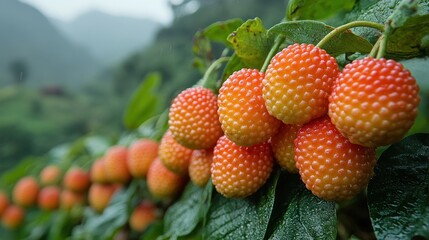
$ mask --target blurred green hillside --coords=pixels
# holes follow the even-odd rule
[[[17,0],[2,0],[0,10],[0,32],[2,36],[0,39],[0,86],[2,86],[16,82],[25,83],[31,86],[38,87],[44,85],[61,83],[70,87],[82,84],[95,74],[98,68],[98,64],[96,60],[82,48],[73,44],[56,30],[54,26],[49,22],[47,18],[34,8]],[[14,76],[14,72],[19,72],[18,76]]]
[[[93,72],[94,60],[84,51],[74,45],[69,45],[72,41],[63,37],[47,19],[34,9],[15,0],[5,0],[0,11],[0,32],[10,29],[18,33],[11,32],[7,38],[0,38],[0,47],[10,46],[8,52],[0,54],[0,141],[0,172],[4,171],[28,156],[39,156],[48,152],[52,147],[75,140],[78,136],[101,135],[111,140],[116,138],[123,130],[122,118],[125,106],[129,102],[133,92],[149,72],[159,72],[162,78],[161,94],[165,105],[169,104],[174,95],[181,90],[196,83],[203,76],[195,66],[192,51],[193,37],[196,31],[204,28],[214,22],[234,18],[250,19],[259,16],[267,27],[281,20],[284,13],[285,1],[229,0],[187,0],[175,5],[171,4],[174,14],[174,20],[171,25],[160,30],[154,40],[153,44],[129,56],[118,64]],[[7,55],[9,59],[19,59],[11,55],[25,52],[28,57],[24,64],[17,63],[14,70],[2,58]],[[29,24],[22,17],[18,19],[6,10],[7,7],[23,11],[21,16],[36,16],[39,20]],[[62,61],[71,61],[70,65],[64,69],[56,66]],[[215,45],[212,54],[214,60],[222,53]],[[61,51],[52,51],[58,44],[62,44]],[[23,69],[28,71],[28,75],[21,79]],[[16,40],[16,36],[22,36],[22,42]]]

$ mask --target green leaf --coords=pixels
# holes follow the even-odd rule
[[[204,29],[203,34],[206,37],[212,41],[219,42],[224,44],[227,46],[231,46],[227,39],[229,35],[243,24],[243,20],[241,19],[236,18],[234,19],[228,19],[230,20],[216,22]]]
[[[96,214],[93,210],[88,208],[85,212],[85,220],[83,224],[75,228],[73,232],[73,239],[111,239],[117,231],[127,223],[130,214],[130,210],[129,208],[131,199],[138,189],[138,181],[133,181],[127,189],[122,189],[115,193],[108,206],[104,210],[102,214]]]
[[[162,100],[157,91],[161,81],[160,73],[152,73],[147,75],[133,95],[129,104],[126,109],[123,121],[125,126],[129,129],[136,129],[142,123],[160,112],[160,108],[162,105]]]
[[[212,204],[207,217],[207,222],[204,231],[204,235],[206,239],[252,239],[256,240],[264,238],[274,204],[275,195],[275,191],[279,174],[277,172],[272,175],[268,181],[258,192],[247,198],[241,199],[227,199],[217,193],[214,196],[212,200]]]
[[[386,57],[398,59],[411,58],[420,56],[429,55],[429,44],[424,44],[424,38],[429,37],[429,14],[424,15],[409,17],[403,24],[396,26],[387,33]]]
[[[216,22],[210,25],[203,30],[199,31],[194,35],[192,48],[193,52],[196,57],[194,60],[194,66],[200,69],[204,73],[211,63],[213,59],[213,54],[212,50],[211,41],[216,42],[223,44],[227,47],[232,48],[232,45],[227,41],[227,37],[240,26],[243,24],[243,20],[235,18],[237,19],[228,19],[230,20]]]
[[[275,38],[269,38],[266,30],[259,18],[254,18],[256,19],[249,20],[244,23],[235,31],[229,35],[227,39],[232,45],[234,49],[237,56],[245,63],[247,67],[252,68],[259,69],[261,68],[268,53],[269,52]]]
[[[268,231],[269,239],[335,239],[337,234],[336,230],[337,226],[335,203],[323,200],[317,197],[307,190],[297,174],[281,174],[279,182],[283,184],[278,184],[276,192],[276,197],[273,215],[270,221],[270,227]]]
[[[334,15],[340,11],[347,10],[351,10],[355,4],[355,0],[344,0],[340,1],[324,0],[291,0],[288,5],[287,14],[287,19],[292,20],[298,20],[309,19],[318,20],[325,19]]]
[[[394,11],[398,5],[403,1],[401,0],[361,0],[357,1],[352,11],[344,16],[344,21],[349,22],[357,20],[362,20],[371,21],[379,23],[384,24],[388,18]],[[356,28],[352,30],[359,35],[364,37],[373,43],[377,40],[380,35],[379,31],[369,28]],[[429,0],[419,0],[416,14],[418,15],[427,14],[429,11]]]
[[[415,236],[421,236],[429,239],[429,163],[429,134],[415,134],[404,139],[400,142],[392,145],[386,150],[382,154],[375,169],[375,175],[369,184],[368,189],[368,204],[373,227],[376,235],[378,239],[411,239]]]
[[[297,43],[304,43],[317,45],[318,42],[325,36],[335,28],[321,22],[309,20],[302,20],[300,21],[285,22],[276,25],[269,29],[268,34],[271,36],[275,36],[282,35],[286,37],[286,41]],[[331,55],[336,56],[345,53],[352,53],[356,52],[365,53],[369,53],[373,46],[365,39],[352,33],[351,31],[346,31],[337,35],[325,44],[323,48]]]
[[[237,55],[238,54],[233,54],[228,62],[225,67],[222,76],[222,83],[234,72],[239,70],[243,68],[245,65],[242,61]]]
[[[188,184],[179,201],[178,200],[175,204],[168,208],[164,218],[164,225],[167,233],[163,236],[164,238],[171,237],[176,238],[174,237],[184,236],[192,232],[198,224],[202,219],[201,210],[202,212],[203,204],[201,201],[204,191],[198,187],[190,183]]]

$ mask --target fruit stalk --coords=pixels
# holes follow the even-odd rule
[[[324,48],[323,47],[330,39],[339,34],[351,28],[358,27],[369,27],[377,29],[382,32],[385,30],[384,25],[378,23],[367,21],[354,21],[349,23],[348,23],[336,28],[324,37],[316,46],[320,48]]]
[[[205,88],[209,88],[209,86],[207,86],[209,81],[208,80],[213,71],[215,71],[221,64],[230,60],[230,57],[220,57],[211,64],[206,71],[203,77],[201,84],[201,86]]]
[[[267,56],[263,65],[260,72],[264,73],[266,70],[271,60],[276,53],[277,53],[278,49],[283,42],[284,42],[286,36],[280,35],[276,37],[274,44],[270,50],[270,51]]]

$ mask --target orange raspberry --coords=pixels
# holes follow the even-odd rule
[[[276,160],[279,165],[284,169],[292,173],[297,173],[298,171],[294,157],[295,155],[295,150],[294,140],[299,129],[301,125],[289,125],[283,124],[278,133],[272,137],[271,142],[272,149]]]
[[[169,129],[162,138],[159,148],[159,156],[161,160],[165,167],[174,172],[181,175],[186,175],[188,172],[188,168],[190,160],[192,154],[192,150],[185,147],[176,142],[173,137]]]
[[[129,219],[129,224],[131,229],[138,232],[142,232],[153,222],[157,219],[157,209],[155,205],[149,202],[143,202],[137,206],[133,211]]]
[[[76,206],[83,205],[85,202],[85,198],[83,194],[83,193],[76,192],[65,189],[63,189],[60,196],[60,206],[62,209],[69,210]]]
[[[243,198],[255,193],[266,181],[269,177],[273,166],[273,158],[269,143],[266,142],[248,147],[239,146],[230,140],[226,136],[222,136],[219,140],[214,149],[214,153],[212,167],[212,181],[217,191],[226,197]]]
[[[41,172],[39,178],[40,176],[40,180],[41,184],[45,186],[50,185],[55,185],[59,183],[61,179],[62,173],[61,169],[57,166],[53,165],[48,165],[50,166],[46,166]]]
[[[20,207],[15,205],[11,205],[7,207],[2,216],[2,225],[10,229],[15,229],[17,228],[23,223],[25,215],[25,210]]]
[[[353,144],[337,130],[328,117],[316,119],[305,125],[298,131],[295,141],[295,158],[297,167],[302,180],[310,191],[315,195],[329,201],[341,201],[350,199],[360,192],[368,183],[373,174],[373,169],[376,163],[375,153],[375,149]]]
[[[267,141],[277,130],[280,126],[281,122],[269,114],[266,108],[265,103],[262,97],[262,82],[264,78],[264,74],[254,69],[242,69],[233,73],[223,84],[219,91],[218,102],[219,107],[218,111],[221,124],[226,136],[232,141],[238,145],[243,146],[249,146],[261,143]]]
[[[113,185],[109,184],[102,184],[94,183],[96,184],[92,184],[89,190],[88,201],[90,205],[96,212],[101,213],[104,211],[104,210],[108,205],[110,201],[117,189],[117,187]]]
[[[90,177],[88,173],[84,170],[78,167],[73,167],[68,170],[64,176],[63,183],[64,188],[68,189],[72,191],[81,192],[83,192],[87,190],[90,184]]]
[[[96,160],[91,167],[90,174],[91,181],[94,183],[108,183],[109,181],[106,172],[104,160],[105,159],[101,158],[97,160]]]
[[[104,158],[105,170],[109,181],[115,183],[126,183],[131,180],[131,175],[128,166],[127,162],[128,154],[128,148],[121,146],[112,146],[106,153]]]
[[[40,190],[40,192],[38,198],[38,204],[41,209],[48,210],[53,210],[58,208],[60,201],[60,190],[58,187],[54,186],[48,186]]]
[[[202,187],[206,185],[210,178],[211,174],[211,166],[213,158],[213,149],[208,150],[208,149],[204,150],[194,150],[190,161],[189,170],[189,175],[192,182],[196,185],[200,187]]]
[[[173,100],[169,113],[169,122],[170,130],[175,140],[180,144],[191,149],[204,149],[213,148],[219,137],[223,135],[217,112],[217,97],[211,90],[201,87],[196,87],[192,88],[189,88],[183,91]]]
[[[158,143],[152,140],[148,139],[141,139],[136,142],[130,146],[129,150],[128,161],[128,167],[132,176],[138,178],[142,178],[146,177],[149,167],[152,162],[158,155]]]
[[[13,197],[14,203],[20,206],[25,207],[29,207],[36,203],[39,191],[39,185],[35,178],[30,176],[26,177],[25,177],[18,181],[14,188],[13,193]]]
[[[177,195],[183,188],[186,182],[186,177],[176,174],[165,167],[159,158],[156,158],[152,163],[149,169],[147,177],[147,183],[149,190],[154,197],[162,199],[171,198]]]
[[[303,124],[308,122],[312,119],[320,117],[326,114],[328,110],[328,97],[335,79],[339,73],[339,69],[335,58],[329,55],[326,51],[311,44],[293,44],[284,49],[273,57],[267,69],[265,79],[263,83],[263,96],[269,113],[287,124]]]
[[[342,134],[348,138],[353,143],[369,147],[375,147],[392,144],[402,139],[413,124],[417,114],[417,108],[420,102],[419,91],[419,87],[409,71],[403,68],[401,64],[393,60],[367,58],[357,60],[347,65],[337,79],[330,97],[329,112],[332,121]]]

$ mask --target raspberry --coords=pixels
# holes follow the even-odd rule
[[[148,139],[141,139],[136,142],[130,146],[129,151],[128,160],[127,164],[131,174],[133,177],[140,178],[146,177],[149,167],[152,162],[158,155],[158,143],[152,140]]]
[[[180,175],[185,175],[188,173],[188,169],[190,160],[192,154],[192,150],[185,147],[176,142],[173,137],[169,129],[162,138],[159,148],[159,156],[163,164],[167,168],[171,171],[176,173]]]
[[[76,206],[81,205],[81,206],[84,204],[85,200],[83,193],[74,192],[66,189],[63,189],[60,196],[60,206],[62,209],[69,210]]]
[[[88,199],[90,206],[97,212],[101,214],[104,210],[108,205],[110,201],[117,189],[117,187],[113,185],[109,184],[92,184],[89,190]]]
[[[6,193],[2,192],[0,192],[0,215],[1,217],[3,213],[9,205],[9,199]]]
[[[64,188],[77,192],[83,192],[87,190],[90,184],[90,177],[88,173],[84,170],[78,167],[71,167],[66,173],[63,180],[63,184]]]
[[[154,197],[162,199],[167,198],[171,198],[177,195],[182,189],[186,182],[184,177],[174,173],[166,168],[158,157],[152,163],[149,169],[147,177],[147,183],[149,190]]]
[[[171,132],[175,140],[180,144],[191,149],[204,149],[213,148],[217,141],[223,134],[217,112],[217,98],[211,90],[200,87],[196,87],[192,88],[189,88],[180,93],[173,101],[169,113],[169,124]]]
[[[211,174],[211,166],[213,158],[213,149],[209,150],[194,150],[190,161],[189,170],[189,175],[192,182],[196,185],[200,187],[203,187],[207,183],[210,178]]]
[[[10,229],[15,229],[21,225],[24,220],[25,214],[25,210],[20,207],[15,205],[11,205],[6,208],[6,209],[2,216],[2,225]]]
[[[128,151],[127,147],[119,146],[112,146],[106,153],[104,159],[105,169],[107,177],[110,182],[117,183],[127,183],[131,179],[131,175],[127,165]]]
[[[392,60],[368,58],[354,61],[346,66],[334,84],[333,91],[329,99],[329,115],[335,125],[340,131],[345,136],[353,143],[369,147],[376,147],[391,144],[400,140],[405,135],[412,125],[417,115],[417,108],[420,101],[419,92],[419,87],[409,71],[403,68],[401,64]]]
[[[157,219],[157,210],[155,205],[149,202],[143,202],[137,206],[132,213],[129,219],[129,224],[131,229],[138,232],[142,232],[153,222]]]
[[[295,155],[295,150],[294,140],[299,129],[301,125],[287,125],[283,124],[277,134],[271,138],[271,144],[275,159],[280,166],[288,171],[292,173],[297,173],[298,171],[294,157]]]
[[[38,204],[41,209],[48,210],[53,210],[58,208],[60,201],[60,190],[58,187],[54,186],[48,186],[40,190],[40,192],[38,198]]]
[[[219,107],[218,111],[221,124],[226,136],[232,141],[238,145],[243,146],[250,146],[267,141],[277,130],[280,126],[281,122],[269,114],[266,108],[265,103],[262,97],[262,82],[264,78],[264,74],[254,69],[242,69],[233,73],[223,84],[219,91],[218,102]]]
[[[45,186],[50,185],[55,185],[59,183],[60,182],[62,173],[60,168],[57,166],[53,165],[49,165],[42,170],[40,174],[40,180],[41,184]]]
[[[109,181],[106,173],[104,160],[105,159],[101,158],[97,160],[96,160],[91,167],[90,174],[91,181],[94,183],[108,183]]]
[[[256,192],[266,181],[269,177],[273,166],[273,158],[269,143],[266,142],[248,147],[240,146],[237,145],[225,136],[224,136],[219,139],[217,144],[214,149],[214,152],[212,168],[212,181],[217,191],[226,197],[231,198],[244,198]]]
[[[270,114],[287,124],[303,124],[308,122],[312,119],[320,117],[326,114],[328,110],[328,97],[331,91],[331,87],[339,72],[339,69],[336,60],[322,49],[310,44],[292,44],[275,55],[268,66],[263,84],[263,97],[265,100],[266,106]]]
[[[295,158],[297,167],[302,180],[310,191],[315,195],[323,199],[330,201],[341,201],[350,199],[360,192],[368,183],[373,174],[373,169],[376,163],[375,153],[375,149],[353,144],[337,130],[328,117],[323,117],[312,121],[299,129],[295,142]]]
[[[29,177],[25,177],[18,181],[13,190],[13,197],[14,203],[20,206],[25,207],[29,207],[37,202],[37,199],[39,191],[39,185],[34,177],[27,176]]]

